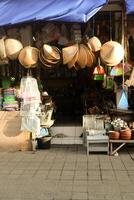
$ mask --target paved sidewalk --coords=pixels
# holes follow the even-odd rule
[[[101,153],[97,154],[90,154],[87,161],[86,151],[84,147],[80,146],[68,147],[53,147],[49,150],[39,150],[34,154],[31,152],[0,152],[0,200],[134,200],[134,148],[130,146],[127,150],[125,149],[120,151],[119,156],[109,156],[105,154]]]

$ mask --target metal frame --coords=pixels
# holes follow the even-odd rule
[[[134,140],[114,140],[110,139],[109,141],[110,151],[110,155],[113,155],[119,151],[117,150],[119,150],[125,145],[128,143],[131,144],[129,143],[133,143],[134,145]],[[120,143],[118,147],[114,149],[113,148],[113,143]]]

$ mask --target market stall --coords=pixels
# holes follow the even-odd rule
[[[27,4],[27,9],[21,16],[19,14],[24,5],[24,1],[19,9],[15,9],[17,4],[8,0],[7,4],[1,4],[1,16],[5,17],[0,19],[0,25],[7,25],[0,28],[0,60],[1,66],[0,73],[1,77],[0,104],[1,112],[20,112],[21,118],[21,131],[28,131],[32,133],[32,140],[41,137],[38,135],[47,133],[39,130],[42,128],[50,128],[53,124],[60,127],[72,126],[78,125],[80,132],[76,135],[79,137],[82,132],[82,117],[84,114],[95,115],[105,114],[112,118],[112,109],[114,109],[116,118],[118,110],[124,110],[129,113],[133,108],[129,102],[128,95],[128,88],[133,86],[133,63],[129,63],[127,59],[124,61],[125,49],[125,44],[120,42],[123,38],[122,10],[116,13],[108,11],[91,18],[108,1],[100,1],[96,4],[92,3],[87,5],[87,1],[71,3],[66,7],[64,1],[61,3],[55,1],[54,3],[45,1],[38,2],[34,9],[29,12],[30,0]],[[11,6],[15,11],[17,15],[6,15],[5,9]],[[51,13],[52,5],[56,8],[62,6],[64,15],[57,14],[57,9],[54,9],[55,12]],[[46,102],[51,95],[53,101]],[[64,131],[61,133],[62,137],[67,136]],[[44,92],[50,95],[43,96]],[[19,24],[24,21],[26,24]],[[41,11],[39,8],[43,5]],[[49,119],[49,124],[46,118]],[[129,122],[132,122],[132,117]],[[26,84],[21,85],[22,82]]]

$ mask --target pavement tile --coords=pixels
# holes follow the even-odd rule
[[[122,200],[134,200],[134,191],[133,193],[129,193],[125,192],[127,193],[122,193]]]
[[[111,170],[101,170],[102,181],[103,180],[116,180],[115,172]]]
[[[109,156],[105,154],[89,154],[88,159],[87,158],[85,148],[81,146],[70,146],[68,147],[53,147],[48,150],[44,150],[38,151],[34,154],[31,152],[13,152],[15,153],[0,152],[0,200],[105,200],[134,200],[134,193],[133,189],[134,179],[134,160],[132,160],[133,151],[131,149],[131,156],[127,151],[120,152],[118,156]]]
[[[54,200],[70,200],[72,196],[72,193],[71,192],[67,192],[63,191],[63,192],[56,191],[54,194]],[[82,199],[81,198],[81,200],[82,200]]]

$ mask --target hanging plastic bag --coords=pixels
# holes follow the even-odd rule
[[[22,78],[21,81],[20,88],[21,98],[23,99],[23,103],[25,104],[29,104],[37,102],[38,103],[40,103],[41,102],[40,97],[40,93],[38,87],[37,80],[35,78],[29,77],[25,77],[27,78]]]
[[[28,116],[22,117],[21,126],[21,131],[28,131],[36,134],[36,136],[40,135],[40,119],[35,115],[31,115],[33,116]]]

